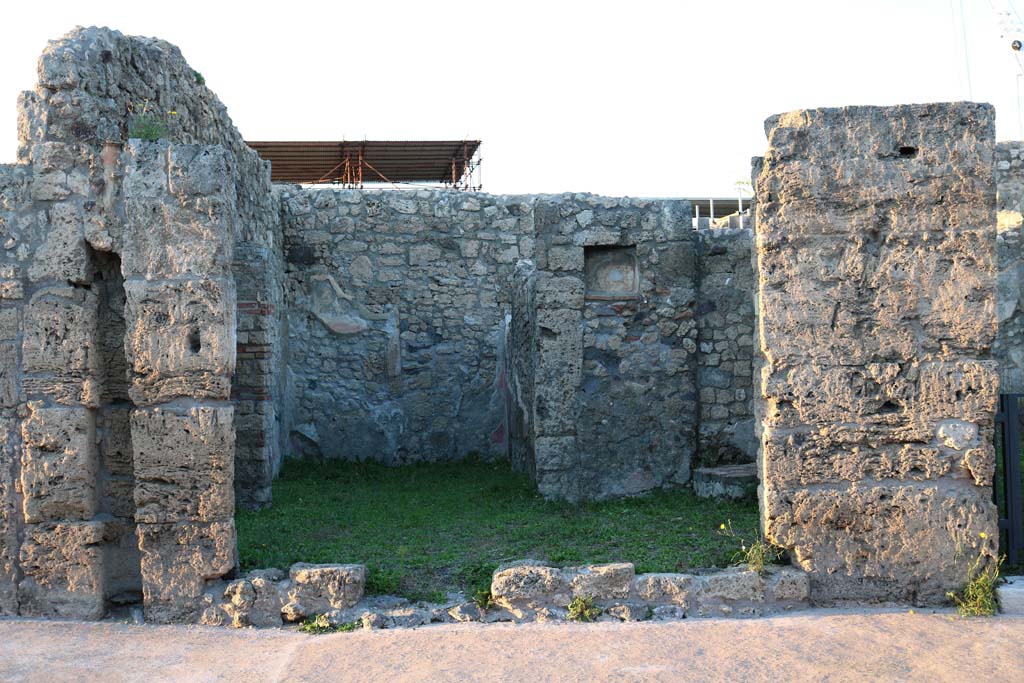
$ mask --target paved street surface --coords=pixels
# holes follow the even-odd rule
[[[0,680],[4,683],[101,681],[105,683],[182,681],[187,683],[282,681],[512,681],[528,683],[551,681],[737,681],[748,683],[763,681],[1024,681],[1024,618],[962,619],[947,612],[863,612],[811,611],[780,617],[749,620],[690,619],[681,622],[575,625],[457,625],[311,636],[284,630],[233,630],[218,628],[0,620]]]

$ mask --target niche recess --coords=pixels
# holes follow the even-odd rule
[[[631,300],[639,297],[639,277],[636,250],[636,246],[587,246],[584,250],[585,298],[593,300]]]

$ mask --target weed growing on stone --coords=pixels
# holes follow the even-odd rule
[[[586,596],[576,596],[567,606],[569,619],[574,621],[583,622],[592,622],[601,614],[602,609],[594,605],[593,597],[588,595]]]
[[[194,80],[197,85],[202,86],[206,84],[205,78],[201,73],[197,71],[193,71]]]
[[[956,605],[959,614],[966,617],[975,616],[994,616],[998,610],[997,593],[997,587],[1000,582],[1000,568],[1003,558],[993,561],[982,551],[969,568],[966,584],[961,590],[947,593],[948,598]]]
[[[777,563],[782,557],[783,549],[767,540],[759,533],[755,533],[755,539],[748,543],[745,539],[734,532],[731,519],[719,526],[719,534],[728,538],[737,539],[742,547],[734,555],[734,563],[746,565],[750,571],[761,573],[766,565]]]
[[[331,626],[326,614],[320,614],[303,622],[298,629],[301,632],[313,635],[340,632],[351,632],[359,629],[363,625],[358,621],[346,622],[336,626]]]
[[[730,565],[734,542],[716,533],[721,519],[731,518],[739,528],[753,528],[759,519],[757,506],[748,502],[704,500],[685,490],[662,490],[646,496],[578,505],[544,501],[526,476],[512,471],[506,463],[487,462],[413,465],[396,468],[370,464],[289,460],[274,487],[274,507],[256,512],[239,510],[236,517],[242,568],[290,567],[295,562],[332,563],[358,562],[368,565],[367,593],[398,595],[414,601],[459,590],[471,599],[479,591],[489,591],[492,573],[504,561],[532,558],[563,566],[620,561],[633,561],[638,572],[674,572]]]
[[[147,100],[140,105],[130,107],[129,129],[128,134],[129,138],[138,138],[144,141],[154,141],[168,137],[167,117],[156,111],[154,104]],[[167,116],[176,114],[176,112],[168,112]]]
[[[482,610],[486,611],[495,605],[491,591],[489,589],[485,590],[478,590],[474,593],[473,602]]]

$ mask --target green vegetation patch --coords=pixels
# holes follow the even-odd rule
[[[729,565],[737,549],[735,539],[717,533],[725,519],[741,529],[758,529],[758,506],[749,502],[701,500],[687,490],[663,490],[643,497],[577,505],[543,501],[526,476],[512,472],[506,464],[479,463],[425,464],[391,468],[374,464],[290,461],[275,484],[273,508],[256,512],[239,510],[236,518],[242,569],[286,567],[294,563],[365,563],[369,569],[367,592],[442,602],[446,592],[461,590],[471,597],[489,589],[491,574],[500,562],[527,558],[542,560],[561,566],[619,561],[633,562],[638,572],[670,572]]]

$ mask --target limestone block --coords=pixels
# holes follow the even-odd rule
[[[810,593],[810,582],[806,573],[794,567],[773,568],[767,582],[766,597],[769,601],[780,602],[792,602],[807,603]]]
[[[823,604],[836,600],[878,600],[881,595],[886,599],[912,601],[924,604],[944,601],[945,592],[960,585],[969,565],[998,536],[996,513],[989,490],[926,482],[903,484],[861,483],[779,491],[769,486],[765,496],[768,537],[784,547],[793,548],[797,565],[809,573],[813,601]]]
[[[908,481],[936,480],[949,475],[965,478],[991,477],[993,463],[989,463],[991,446],[962,452],[933,445],[922,445],[913,438],[918,434],[930,435],[927,430],[904,429],[869,429],[851,425],[814,429],[766,430],[763,439],[766,479],[781,487],[830,483],[893,479]]]
[[[19,367],[18,348],[15,342],[0,342],[0,407],[7,408],[16,407],[21,401],[19,378]]]
[[[697,601],[703,604],[713,601],[749,601],[762,602],[765,598],[765,579],[760,573],[743,569],[730,569],[702,577],[696,592]]]
[[[630,563],[614,563],[601,565],[590,565],[566,569],[569,586],[573,596],[589,596],[598,600],[622,599],[628,597],[635,574],[634,565]]]
[[[92,518],[98,510],[98,496],[96,488],[98,467],[94,414],[89,409],[69,407],[44,407],[40,402],[32,402],[28,404],[29,416],[23,421],[21,430],[24,446],[21,462],[21,485],[24,496],[23,510],[26,521],[32,523],[72,520],[84,521]]]
[[[536,284],[536,294],[535,304],[538,309],[561,309],[565,308],[582,309],[584,300],[584,283],[581,277],[563,276],[558,277],[542,272],[537,275]]]
[[[104,586],[103,545],[108,539],[108,524],[98,521],[30,525],[26,527],[20,553],[20,560],[23,577],[19,585],[20,612],[22,616],[52,617],[78,619],[100,619],[104,614]]]
[[[122,190],[128,203],[141,199],[161,199],[168,194],[167,161],[169,150],[169,142],[165,140],[152,141],[132,140],[125,146],[123,162],[125,170]]]
[[[171,193],[180,197],[225,195],[234,190],[231,173],[231,160],[229,152],[221,145],[176,144],[169,147],[168,186]]]
[[[996,334],[994,269],[991,251],[982,233],[926,233],[894,240],[879,247],[868,237],[836,238],[758,235],[760,286],[771,289],[774,295],[761,302],[762,335],[773,362],[806,362],[810,360],[831,364],[862,364],[878,358],[909,360],[990,347]],[[836,264],[823,275],[816,263]],[[815,253],[813,261],[802,257],[806,253]],[[921,326],[918,334],[910,332],[917,323]]]
[[[149,279],[189,275],[196,277],[223,277],[229,272],[233,250],[234,204],[227,198],[215,196],[162,199],[135,199],[126,201],[125,208],[124,248],[122,256],[123,270],[127,276],[139,276]]]
[[[183,522],[172,524],[139,524],[137,528],[141,553],[141,565],[144,605],[146,620],[158,623],[195,622],[203,610],[201,601],[207,581],[219,579],[234,569],[237,563],[236,538],[233,519],[213,523]]]
[[[557,593],[565,593],[568,587],[563,574],[559,569],[542,565],[534,561],[525,560],[508,566],[499,567],[492,577],[491,590],[492,597],[498,604],[507,605],[520,600],[529,600],[550,597]]]
[[[98,315],[98,300],[94,292],[69,286],[55,286],[41,289],[34,294],[25,308],[22,353],[25,374],[42,374],[55,376],[53,382],[82,378],[98,373],[100,366],[100,355],[94,338]]]
[[[140,523],[151,524],[191,521],[212,522],[232,519],[234,510],[234,443],[233,406],[196,406],[180,410],[163,407],[134,410],[131,415],[131,431],[135,486],[134,499],[136,507],[135,519]]]
[[[768,425],[790,425],[856,422],[865,425],[886,425],[908,429],[919,428],[920,434],[914,438],[929,441],[939,422],[953,415],[970,422],[988,425],[994,412],[999,379],[996,364],[991,361],[936,361],[919,364],[869,363],[864,365],[828,366],[801,364],[787,365],[781,363],[765,367],[762,372],[763,395],[775,402],[766,418]]]
[[[230,582],[223,593],[225,603],[222,610],[230,616],[233,627],[240,628],[248,626],[263,627],[278,627],[282,625],[282,617],[283,597],[276,583],[263,577],[251,577]]]
[[[185,280],[153,282],[130,280],[125,283],[126,301],[126,355],[132,374],[131,398],[136,405],[150,405],[178,397],[228,399],[230,392],[230,380],[235,364],[235,291],[230,280]]]
[[[288,604],[301,605],[301,609],[307,615],[322,613],[332,609],[342,609],[352,607],[362,598],[366,580],[366,569],[364,565],[352,564],[328,564],[318,565],[303,563],[297,563],[290,568],[290,579],[291,585],[287,592]]]
[[[576,246],[553,246],[548,249],[548,269],[555,271],[582,271],[584,264],[584,251],[582,247]]]
[[[638,598],[650,603],[670,603],[686,607],[691,603],[693,590],[698,586],[694,575],[667,573],[638,574],[635,578],[633,587]]]
[[[67,202],[53,204],[48,211],[48,228],[43,237],[43,241],[36,250],[28,270],[29,279],[34,282],[51,281],[87,284],[92,281],[87,242],[84,237],[84,224],[81,209],[75,204]]]
[[[9,307],[5,308],[0,308],[0,339],[13,341],[17,338],[21,331],[22,326],[21,319],[21,310],[17,307]]]

